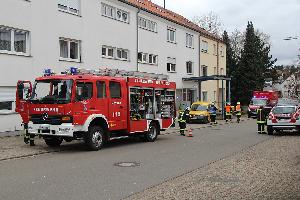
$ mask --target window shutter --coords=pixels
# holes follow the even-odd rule
[[[67,0],[68,4],[68,7],[78,10],[80,10],[80,0]]]
[[[167,63],[176,64],[176,59],[174,58],[169,58],[171,57],[167,58]]]
[[[68,0],[57,0],[58,2],[58,4],[66,6],[68,6]]]

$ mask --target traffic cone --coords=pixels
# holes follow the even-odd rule
[[[188,132],[187,138],[188,137],[193,137],[192,129],[190,128]]]

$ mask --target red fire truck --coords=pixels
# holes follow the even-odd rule
[[[36,79],[33,87],[29,81],[18,81],[16,96],[16,110],[21,116],[28,133],[43,137],[47,146],[59,146],[63,140],[69,142],[76,139],[83,139],[87,145],[91,150],[99,150],[105,142],[116,138],[137,135],[143,137],[145,141],[151,142],[155,141],[160,132],[169,128],[173,123],[176,116],[175,103],[175,97],[176,83],[167,81],[167,76],[147,73],[103,69],[97,70],[87,70],[72,68],[61,74],[55,75],[49,70],[45,70],[45,75]]]

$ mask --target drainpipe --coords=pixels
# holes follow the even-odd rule
[[[199,78],[201,75],[201,33],[199,33],[199,38],[198,36],[199,40],[198,48],[199,64]],[[198,81],[198,90],[199,96],[198,94],[199,98],[198,96],[199,99],[197,100],[201,101],[201,91],[202,93],[201,89],[202,85],[201,86],[201,81]]]
[[[138,26],[139,18],[139,14],[141,10],[139,6],[136,16],[136,27],[137,35],[136,39],[137,37],[136,45],[137,43],[136,50],[136,70],[138,73],[139,69],[138,55],[139,51],[139,24]]]
[[[166,8],[166,4],[165,0],[164,1],[164,10]]]

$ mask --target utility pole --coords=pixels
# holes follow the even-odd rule
[[[167,0],[164,0],[164,10],[166,7],[166,2],[165,1]]]

